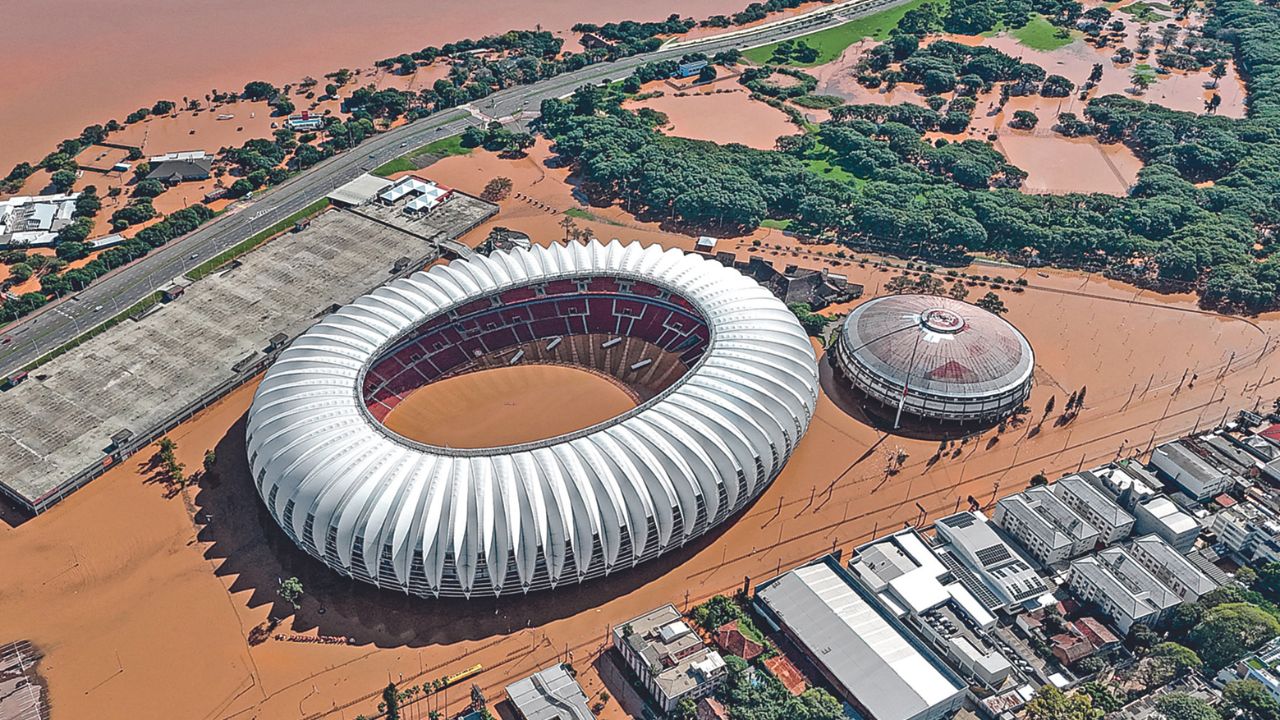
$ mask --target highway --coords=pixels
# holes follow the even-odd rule
[[[643,63],[677,58],[689,52],[713,53],[734,48],[746,49],[806,34],[901,4],[907,0],[851,0],[745,30],[733,30],[704,39],[670,41],[657,51],[595,65],[529,85],[510,87],[469,105],[447,110],[377,135],[350,151],[334,156],[247,201],[243,201],[196,230],[103,277],[84,290],[59,300],[10,325],[0,337],[0,376],[6,376],[118,314],[197,265],[299,211],[360,174],[440,138],[463,132],[466,127],[484,122],[536,116],[542,100],[567,96],[580,86],[622,79]]]

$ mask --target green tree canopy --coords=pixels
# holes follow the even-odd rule
[[[1209,609],[1200,621],[1190,632],[1189,641],[1210,668],[1216,670],[1227,665],[1280,634],[1280,621],[1261,608],[1250,603],[1227,603]]]

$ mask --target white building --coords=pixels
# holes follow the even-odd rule
[[[614,646],[656,703],[665,712],[672,712],[683,699],[696,700],[711,694],[723,681],[728,671],[719,653],[706,647],[702,640],[686,623],[674,606],[669,604],[615,627],[612,634]]]
[[[1145,500],[1164,493],[1163,484],[1149,471],[1135,460],[1122,460],[1076,474],[1091,484],[1110,495],[1124,509],[1133,512],[1135,505]]]
[[[848,568],[864,586],[875,594],[880,604],[913,629],[960,674],[992,687],[999,686],[1010,674],[1011,666],[986,633],[996,625],[996,618],[951,573],[915,529],[906,529],[859,547]]]
[[[1106,493],[1079,475],[1070,475],[1060,479],[1052,485],[1052,492],[1077,514],[1082,517],[1099,532],[1098,541],[1104,545],[1111,545],[1129,536],[1133,530],[1135,518],[1124,510]]]
[[[1044,582],[1020,552],[1000,536],[981,513],[972,511],[959,513],[939,520],[934,526],[940,544],[936,548],[938,557],[967,589],[989,610],[1003,610],[1014,613],[1041,606],[1052,599]]]
[[[1181,553],[1187,553],[1192,549],[1200,533],[1200,525],[1194,517],[1182,511],[1166,496],[1161,495],[1147,500],[1134,506],[1136,519],[1134,531],[1139,535],[1156,534]]]
[[[756,605],[772,628],[782,631],[824,675],[846,701],[853,705],[866,720],[939,720],[950,717],[963,705],[967,685],[893,616],[883,610],[833,558],[828,556],[761,585],[756,595]]]
[[[1094,549],[1101,534],[1065,502],[1046,487],[1033,487],[1023,492],[1005,497],[997,503],[993,518],[995,522],[1012,536],[1042,565],[1052,566]]]
[[[1110,547],[1092,555],[1074,560],[1070,566],[1067,583],[1078,599],[1098,605],[1105,614],[1109,616],[1122,633],[1127,634],[1135,623],[1153,624],[1164,618],[1170,610],[1180,604],[1182,600],[1125,550],[1119,547]]]
[[[1241,503],[1220,511],[1212,517],[1210,528],[1227,548],[1248,562],[1264,563],[1269,562],[1280,562],[1280,543],[1276,539],[1280,534],[1280,520],[1271,511],[1256,503]]]
[[[1182,440],[1177,440],[1157,446],[1152,452],[1151,462],[1169,481],[1195,500],[1203,502],[1228,490],[1234,482],[1234,476],[1230,471],[1213,461],[1205,454],[1197,453]]]
[[[408,199],[401,211],[407,214],[426,214],[449,198],[453,191],[428,180],[410,174],[378,193],[378,200],[381,204],[390,206],[402,200]]]
[[[53,245],[60,230],[73,222],[78,193],[39,196],[16,196],[0,201],[0,247],[20,248],[27,247],[45,247]]]
[[[1146,535],[1134,539],[1129,548],[1130,555],[1141,564],[1184,602],[1194,602],[1217,587],[1216,583],[1202,572],[1185,556],[1156,535]]]

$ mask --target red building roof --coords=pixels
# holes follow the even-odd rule
[[[765,666],[786,688],[791,694],[797,696],[801,694],[807,689],[808,685],[804,677],[789,659],[782,655],[778,655],[763,661]]]
[[[729,720],[729,715],[722,703],[712,697],[704,697],[698,701],[696,708],[696,720]]]
[[[1083,617],[1071,624],[1077,634],[1089,641],[1094,647],[1100,649],[1109,645],[1117,644],[1121,641],[1104,625],[1094,617]]]
[[[738,620],[733,620],[717,629],[716,634],[716,644],[728,654],[736,655],[750,661],[763,653],[765,648],[762,644],[748,638],[738,629]]]

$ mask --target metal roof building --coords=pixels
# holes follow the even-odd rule
[[[811,343],[792,313],[766,290],[734,270],[697,255],[616,242],[533,247],[440,265],[381,287],[321,320],[280,355],[259,386],[247,420],[247,449],[257,489],[276,521],[301,548],[342,574],[389,589],[422,596],[463,596],[520,593],[593,579],[656,557],[726,521],[764,490],[779,473],[807,428],[817,401],[817,366]],[[441,378],[475,369],[476,358],[497,358],[507,365],[570,337],[639,338],[680,363],[653,397],[617,417],[565,435],[519,445],[466,449],[426,445],[390,431],[381,421],[403,394]],[[644,375],[653,369],[634,362],[621,371]]]
[[[789,572],[759,587],[755,601],[767,619],[785,632],[842,694],[871,720],[932,720],[949,716],[962,706],[967,686],[900,623],[871,600],[834,558],[828,557]]]
[[[588,707],[588,699],[580,685],[567,671],[563,665],[557,664],[506,686],[506,693],[520,720],[594,720],[593,716]]]
[[[837,366],[855,387],[882,404],[919,417],[945,421],[989,421],[1008,415],[1024,403],[1031,389],[1034,360],[1032,349],[1025,337],[1007,321],[981,308],[946,297],[926,295],[896,295],[873,299],[855,308],[846,319],[833,351]]]

